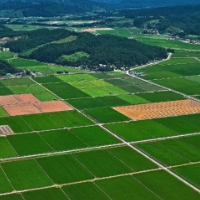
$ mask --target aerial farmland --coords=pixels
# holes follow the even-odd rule
[[[173,0],[169,1],[149,0],[140,1],[128,0],[88,0],[84,1],[76,0],[2,0],[0,4],[0,200],[200,200],[200,6],[198,0]]]
[[[1,167],[0,172],[1,182],[0,199],[15,199],[19,200],[46,199],[74,200],[87,199],[167,199],[200,199],[199,190],[200,184],[193,171],[200,171],[199,161],[200,157],[199,148],[199,135],[200,129],[199,122],[200,116],[198,100],[190,99],[188,95],[148,82],[144,79],[119,73],[109,72],[111,73],[90,73],[31,78],[5,79],[0,81],[0,141],[1,145],[0,158]],[[189,63],[197,62],[188,58]]]

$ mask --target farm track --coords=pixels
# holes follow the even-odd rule
[[[131,74],[127,71],[126,74],[132,77],[145,82],[149,84],[151,84],[162,88],[168,91],[170,91],[183,96],[186,98],[194,100],[200,102],[200,99],[194,97],[189,95],[187,95],[183,93],[172,89],[158,84],[150,81],[148,80],[143,79],[139,77],[135,76]]]
[[[90,180],[85,180],[81,181],[68,183],[62,184],[56,184],[49,186],[48,186],[37,188],[22,190],[16,190],[12,192],[4,193],[0,194],[0,197],[3,196],[14,194],[18,194],[26,192],[42,190],[46,189],[55,188],[61,188],[65,186],[74,185],[84,183],[94,182],[97,181],[109,179],[120,177],[131,176],[137,174],[152,172],[162,170],[159,168],[155,169],[145,170],[144,171],[134,172],[123,174],[116,175],[104,177],[89,179]]]
[[[26,156],[22,156],[9,158],[0,159],[0,164],[8,162],[23,160],[32,159],[43,157],[55,156],[67,154],[77,153],[90,151],[97,150],[106,149],[110,148],[121,147],[125,146],[124,144],[120,143],[117,144],[105,145],[101,146],[91,147],[89,147],[78,149],[69,150],[53,152],[44,153],[31,155]]]
[[[170,59],[172,55],[172,53],[169,53],[168,57],[167,58],[160,61],[157,61],[153,63],[151,63],[137,67],[131,69],[133,70],[140,69],[148,67],[159,64],[166,61]]]
[[[113,124],[111,123],[98,123],[93,119],[90,117],[86,115],[81,111],[75,108],[69,104],[75,110],[94,122],[94,125],[96,125],[100,127],[119,140],[122,143],[117,144],[107,145],[95,147],[91,147],[64,151],[47,153],[27,156],[24,156],[12,158],[0,159],[0,163],[20,160],[27,159],[34,159],[39,157],[43,157],[50,156],[74,153],[103,149],[119,147],[127,146],[131,148],[158,166],[159,167],[155,169],[145,170],[137,172],[128,173],[124,174],[120,174],[112,176],[98,178],[94,178],[89,180],[85,180],[76,182],[61,184],[55,184],[51,186],[44,187],[24,190],[15,191],[7,193],[0,194],[0,196],[3,196],[13,194],[19,194],[23,192],[33,191],[46,189],[51,188],[61,188],[65,186],[84,183],[88,182],[92,182],[100,180],[110,179],[119,177],[130,176],[137,174],[146,173],[161,170],[163,170],[170,174],[174,177],[188,186],[199,193],[200,193],[200,190],[196,187],[172,171],[171,171],[173,168],[190,165],[196,164],[200,164],[200,160],[199,162],[192,162],[180,165],[171,166],[167,167],[160,163],[156,160],[136,147],[135,145],[141,143],[153,142],[165,140],[175,139],[189,136],[200,135],[200,133],[195,133],[183,134],[174,136],[170,136],[145,140],[132,142],[127,142],[117,135],[106,128],[103,126],[106,124]],[[150,81],[144,80],[142,78],[136,77],[133,76],[128,73],[126,74],[132,77],[137,78],[150,84],[159,86],[159,87],[164,88],[168,91],[174,91],[175,93],[183,95],[187,97],[192,98],[192,97],[184,94],[177,91],[172,90],[166,87],[161,86],[159,84],[155,84]],[[32,79],[35,83],[39,85],[62,101],[64,101],[64,99],[60,98],[60,97],[49,90],[41,84]],[[86,126],[82,126],[85,127],[89,127],[90,125]],[[82,128],[80,127],[72,127],[75,128]],[[192,99],[196,100],[196,98]],[[45,131],[49,131],[51,130],[47,130]],[[35,131],[33,132],[37,132],[39,131]],[[200,100],[197,101],[200,102]],[[134,120],[129,120],[132,121]],[[67,128],[62,128],[65,129]],[[63,129],[58,129],[61,130]]]
[[[133,145],[132,145],[121,138],[106,128],[102,126],[99,126],[108,132],[116,138],[118,139],[124,144],[137,152],[155,164],[160,168],[165,171],[172,175],[174,177],[188,186],[197,192],[200,193],[200,189],[198,189],[198,188],[191,184],[187,181],[173,172],[168,168],[160,163],[155,159],[151,157],[147,154],[142,151],[138,148]]]
[[[8,162],[24,160],[30,159],[34,159],[44,157],[52,156],[56,156],[60,155],[78,153],[85,152],[98,150],[105,149],[121,147],[127,146],[123,143],[118,143],[116,144],[105,145],[99,146],[89,147],[78,149],[74,149],[61,151],[49,152],[45,153],[22,156],[7,158],[0,159],[0,164]],[[171,136],[156,138],[144,140],[139,141],[127,142],[127,144],[133,145],[145,143],[157,142],[162,141],[176,139],[192,136],[195,136],[200,135],[200,131],[196,133],[183,134],[179,135]],[[104,126],[100,124],[99,124],[99,126]],[[58,129],[61,130],[63,129]]]
[[[55,184],[50,186],[46,186],[38,188],[29,189],[23,190],[16,190],[12,192],[4,193],[0,194],[0,197],[3,196],[14,194],[18,194],[26,192],[37,191],[41,190],[54,188],[58,188],[62,189],[62,187],[73,185],[84,183],[88,183],[98,181],[110,179],[115,178],[130,176],[138,174],[140,174],[152,172],[159,171],[163,169],[160,167],[159,167],[155,169],[152,169],[140,171],[128,173],[115,175],[111,176],[95,178],[87,180],[85,180],[74,182],[67,183],[61,184]],[[169,167],[165,167],[167,170],[172,169],[180,167],[193,165],[200,164],[200,161],[196,162],[194,162],[178,165],[171,166]]]
[[[165,166],[160,163],[150,156],[139,149],[133,145],[127,142],[123,139],[117,135],[106,128],[101,124],[96,123],[96,121],[90,117],[86,115],[82,112],[70,105],[72,107],[80,113],[95,123],[95,125],[97,125],[99,126],[106,131],[123,143],[124,145],[129,147],[137,152],[155,164],[160,168],[170,174],[177,179],[197,192],[200,193],[200,190],[196,187],[178,175]],[[168,91],[172,91],[178,94],[180,94],[190,99],[196,100],[196,101],[200,102],[200,100],[190,96],[174,90],[168,88],[155,83],[150,82],[152,81],[145,80],[141,78],[133,76],[134,75],[129,74],[129,70],[125,73],[130,76],[138,79],[150,84],[160,87]],[[64,100],[59,97],[59,96],[54,94],[53,92],[49,90],[41,84],[32,79],[35,83],[39,85],[52,94],[56,96],[61,100]],[[168,58],[169,60],[171,56],[171,53]]]

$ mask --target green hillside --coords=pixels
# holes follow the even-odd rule
[[[42,62],[53,63],[64,65],[73,66],[81,66],[92,69],[100,68],[103,70],[112,70],[114,66],[115,68],[128,67],[144,64],[154,60],[159,60],[167,57],[167,51],[162,48],[148,45],[129,39],[116,36],[108,35],[96,35],[88,33],[80,33],[72,32],[62,29],[49,30],[47,29],[42,29],[23,33],[19,33],[20,39],[16,41],[9,42],[4,46],[9,47],[11,51],[19,53],[20,57],[34,59]]]

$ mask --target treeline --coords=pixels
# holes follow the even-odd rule
[[[20,70],[11,65],[7,62],[2,60],[0,60],[0,76],[3,76],[7,74],[5,73],[11,73],[11,74],[19,72]]]
[[[134,19],[134,25],[139,28],[144,27],[144,25],[148,28],[152,29],[156,29],[161,33],[166,32],[168,28],[172,27],[176,27],[182,31],[186,34],[191,34],[200,35],[200,5],[198,6],[185,6],[171,7],[167,7],[151,9],[129,10],[120,11],[119,14],[121,16],[125,16],[125,17],[130,19]],[[158,23],[155,23],[156,19]],[[155,22],[153,24],[152,21],[154,21]]]
[[[45,29],[40,29],[32,31],[20,33],[18,32],[13,32],[16,34],[18,33],[18,35],[20,38],[17,42],[15,41],[9,42],[4,46],[11,49],[9,50],[20,53],[29,49],[35,48],[36,47],[40,45],[46,44],[50,42],[60,40],[68,37],[72,35],[72,32],[69,31],[64,29],[57,29],[53,30]],[[75,35],[79,34],[74,32],[73,34]]]
[[[7,37],[14,37],[20,35],[21,35],[25,32],[21,32],[19,31],[20,32],[14,31],[11,29],[7,27],[3,24],[0,24],[0,38]]]

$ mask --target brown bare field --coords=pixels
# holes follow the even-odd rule
[[[15,95],[15,97],[18,101],[22,103],[23,102],[24,103],[28,103],[39,102],[39,101],[36,97],[31,94],[22,94],[18,95]]]
[[[2,125],[4,126],[0,126],[0,135],[3,136],[10,135],[14,133],[12,129],[7,125]]]
[[[81,32],[95,32],[95,30],[93,29],[85,29]]]
[[[99,30],[115,30],[111,28],[89,28],[87,29],[83,29],[82,32],[95,32]]]
[[[36,107],[32,104],[30,103],[26,104],[22,104],[10,105],[3,106],[3,107],[10,116],[24,115],[35,114],[41,113],[41,111]]]
[[[0,96],[0,105],[4,106],[5,105],[10,105],[22,103],[28,103],[39,102],[39,100],[31,94],[22,94],[18,95],[12,95]]]
[[[115,110],[125,115],[134,120],[150,119],[157,118],[167,117],[172,116],[176,116],[189,114],[200,113],[200,103],[196,101],[192,100],[181,100],[179,101],[172,101],[168,102],[152,103],[144,104],[128,106],[116,107],[114,107]]]
[[[0,106],[2,106],[7,113],[11,116],[23,115],[27,115],[40,113],[44,113],[55,112],[64,111],[73,110],[72,108],[65,103],[61,101],[54,101],[40,102],[34,95],[30,94],[21,94],[19,95],[14,95],[0,96]]]
[[[0,96],[0,105],[6,105],[13,104],[17,104],[18,102],[18,100],[12,95],[8,95],[6,96]]]
[[[72,108],[63,102],[61,101],[50,101],[46,102],[42,102],[34,103],[34,105],[42,112],[46,112],[44,113],[51,112],[56,112],[63,111],[72,110]]]

